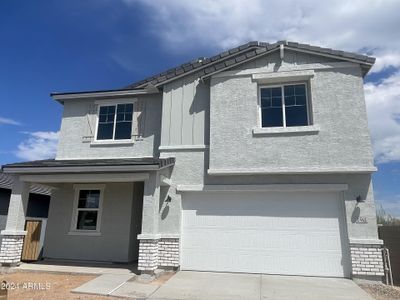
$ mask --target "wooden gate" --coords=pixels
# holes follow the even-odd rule
[[[25,231],[27,231],[27,233],[25,237],[24,242],[22,253],[21,260],[26,261],[34,261],[38,260],[40,249],[40,238],[42,221],[38,220],[27,220],[25,226]]]
[[[385,246],[389,249],[390,253],[390,257],[393,276],[393,280],[396,285],[400,285],[400,226],[379,226],[379,238],[383,240]]]

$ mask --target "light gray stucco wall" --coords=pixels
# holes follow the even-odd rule
[[[90,139],[83,139],[87,133],[88,123],[92,123],[93,131],[95,130],[96,124],[94,116],[98,112],[92,108],[95,103],[95,100],[82,99],[78,100],[65,101],[57,154],[56,159],[113,158],[152,157],[158,155],[158,147],[160,143],[162,98],[161,94],[148,95],[135,97],[131,98],[144,102],[144,119],[143,136],[132,144],[119,145],[115,144],[101,145],[96,145],[92,144]],[[109,99],[117,104],[121,100],[115,99]]]
[[[134,261],[138,259],[139,247],[139,241],[137,237],[141,232],[142,221],[143,199],[144,182],[135,182],[134,185],[133,201],[131,213],[131,220],[130,239],[129,250],[130,248],[129,255],[129,261]]]
[[[377,229],[371,176],[366,174],[274,175],[222,176],[211,176],[206,173],[209,167],[217,169],[258,168],[286,168],[311,167],[315,168],[358,167],[371,167],[373,158],[368,130],[362,79],[360,66],[354,65],[336,67],[337,60],[304,54],[292,53],[286,51],[284,62],[280,62],[278,52],[235,68],[238,76],[217,77],[211,79],[211,98],[204,97],[203,102],[211,102],[211,112],[205,110],[206,114],[205,119],[211,118],[211,128],[205,127],[206,141],[210,137],[210,149],[172,149],[159,151],[161,157],[176,157],[176,162],[170,178],[175,185],[205,185],[221,184],[225,185],[280,184],[316,184],[348,184],[349,188],[343,195],[345,204],[349,238],[377,239]],[[257,124],[257,84],[250,79],[252,73],[298,70],[315,69],[315,74],[311,83],[312,102],[314,123],[320,125],[320,132],[315,135],[289,135],[253,136],[251,131]],[[181,93],[177,92],[167,95],[163,105],[163,122],[162,145],[177,146],[184,144],[178,139],[167,139],[164,135],[164,128],[168,128],[170,119],[176,119],[175,112],[164,108],[167,102],[169,108],[171,102],[182,99]],[[160,231],[169,232],[180,232],[180,218],[171,213],[164,220],[160,220]],[[170,204],[169,211],[180,211],[181,202],[185,200],[185,193],[178,194]],[[173,91],[182,90],[182,82],[176,81]],[[359,195],[367,201],[357,204],[355,199]],[[181,127],[177,126],[176,132],[180,135]],[[366,223],[359,221],[365,217]]]
[[[52,199],[50,203],[48,223],[46,232],[44,248],[44,257],[50,258],[101,261],[126,262],[134,259],[130,251],[131,239],[136,239],[135,231],[131,233],[132,204],[134,197],[133,183],[110,183],[105,185],[101,223],[101,236],[75,235],[69,235],[73,210],[74,194],[73,184],[61,184],[53,193]]]
[[[298,67],[305,66],[312,66],[312,68],[317,68],[320,66],[326,66],[327,64],[339,62],[341,61],[333,58],[315,55],[299,52],[284,49],[284,58],[282,61],[280,58],[280,52],[276,51],[262,57],[232,68],[229,70],[243,71],[251,73],[257,70],[271,72],[293,70]]]
[[[258,104],[258,84],[248,75],[211,78],[210,114],[210,168],[214,170],[263,169],[277,170],[284,169],[297,169],[301,168],[316,169],[342,168],[349,169],[364,168],[373,166],[371,146],[367,123],[367,119],[363,88],[363,80],[360,67],[354,64],[354,67],[342,68],[316,69],[314,77],[309,82],[311,92],[312,116],[315,125],[320,126],[320,131],[316,134],[304,133],[287,134],[254,135],[251,129],[259,127],[258,122],[259,117]],[[289,70],[291,65],[296,69],[299,65],[287,63],[280,64],[285,66],[284,70]],[[272,72],[276,63],[272,66],[267,64],[263,69],[267,72]],[[278,74],[282,68],[278,66]]]
[[[176,157],[176,164],[171,175],[172,182],[177,185],[236,185],[291,184],[348,184],[348,190],[342,193],[346,209],[345,213],[346,215],[348,234],[349,238],[368,239],[377,239],[377,230],[375,206],[372,183],[370,174],[345,174],[293,175],[273,175],[211,176],[206,174],[208,151],[201,151],[193,152],[183,151],[181,152],[170,152],[161,154],[167,156],[172,155]],[[186,193],[178,193],[176,197],[171,200],[169,211],[172,213],[160,222],[160,232],[180,232],[180,217],[174,216],[173,211],[177,214],[180,213],[182,203],[185,199]],[[365,202],[359,203],[355,200],[359,195]],[[366,223],[361,220],[365,217]]]
[[[160,190],[160,200],[158,220],[159,232],[161,234],[175,234],[180,233],[181,211],[181,195],[176,193],[176,187],[162,186]],[[170,199],[171,198],[170,202],[166,201],[169,195]]]
[[[157,110],[149,121],[155,132],[161,127],[160,157],[176,157],[176,163],[170,176],[173,186],[169,188],[148,189],[146,197],[161,194],[157,208],[158,220],[154,223],[153,201],[147,201],[151,207],[144,209],[143,227],[146,233],[180,233],[181,204],[186,194],[176,193],[175,186],[183,184],[194,185],[219,184],[320,183],[346,183],[350,187],[343,195],[346,207],[349,238],[377,238],[374,202],[370,175],[343,174],[327,175],[281,175],[213,176],[207,175],[208,168],[218,169],[283,168],[351,168],[372,166],[372,156],[363,91],[363,84],[360,67],[356,64],[337,68],[331,65],[339,61],[332,59],[286,51],[284,61],[280,61],[278,52],[243,65],[234,69],[238,76],[217,76],[203,82],[192,76],[177,80],[164,86],[161,117],[161,101],[154,99],[153,108],[147,107],[147,112]],[[251,73],[291,71],[301,69],[315,69],[315,74],[310,83],[314,124],[321,128],[317,134],[253,136],[252,129],[257,126],[257,84],[251,80]],[[76,107],[66,105],[58,156],[62,158],[69,158],[75,153],[83,153],[83,157],[124,157],[153,156],[158,145],[150,135],[144,139],[142,146],[137,143],[132,147],[91,147],[74,136],[82,124],[89,102],[84,101]],[[210,145],[210,149],[175,149],[183,146]],[[358,195],[367,200],[357,205],[355,200]],[[361,224],[358,217],[366,217],[367,223]],[[164,201],[170,195],[171,202]],[[69,130],[76,130],[70,136]],[[66,239],[76,238],[67,235]]]

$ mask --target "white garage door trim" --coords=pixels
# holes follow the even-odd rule
[[[340,277],[349,277],[351,268],[343,193],[337,192],[257,192],[209,192],[184,192],[182,198],[182,217],[181,270],[188,270],[260,273]],[[226,254],[222,255],[223,248],[213,247],[204,248],[200,252],[200,245],[205,245],[211,239],[224,240],[225,245],[232,251],[226,250]],[[187,220],[202,223],[207,229],[195,229],[198,224],[186,225]],[[246,238],[254,245],[246,249],[243,244]],[[197,210],[203,210],[203,218],[196,218]],[[250,225],[255,222],[260,222],[261,228]],[[248,217],[252,214],[259,214],[263,211],[258,217]],[[219,218],[213,215],[217,213],[225,217]],[[243,203],[246,203],[246,212],[243,211]],[[309,229],[294,230],[303,226]],[[298,244],[292,243],[294,239],[299,239]],[[266,247],[270,247],[267,256],[265,251]],[[303,249],[305,245],[311,245],[307,250]],[[252,207],[248,208],[248,203],[253,203]],[[200,261],[187,261],[194,258]],[[191,235],[187,234],[187,230],[191,230]],[[296,215],[295,210],[299,211],[300,215]],[[240,235],[232,233],[241,231]],[[263,215],[268,211],[270,216]],[[196,209],[188,210],[188,206]],[[239,227],[235,222],[242,223]],[[314,207],[316,211],[309,212]],[[306,216],[300,219],[302,213]],[[197,238],[204,240],[197,242]],[[299,244],[302,248],[296,249]],[[311,213],[312,218],[307,216]],[[339,256],[341,261],[338,265]],[[190,212],[192,216],[186,215]],[[227,226],[224,222],[231,224]]]
[[[348,190],[348,184],[265,184],[263,185],[177,185],[177,191],[180,192],[231,192],[264,191],[282,191],[286,192],[293,191],[308,191],[312,192],[325,191],[344,191]]]

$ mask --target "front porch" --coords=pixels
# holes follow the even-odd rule
[[[159,233],[160,208],[168,197],[166,193],[160,192],[163,188],[162,176],[168,178],[174,163],[174,159],[144,159],[134,159],[63,161],[50,160],[7,165],[2,169],[15,177],[11,195],[6,228],[1,232],[3,240],[0,253],[0,263],[4,266],[16,266],[20,264],[25,235],[27,198],[27,192],[32,183],[50,186],[52,191],[44,245],[43,258],[52,260],[73,261],[79,267],[84,267],[85,262],[96,263],[108,263],[133,265],[138,264],[138,270],[151,273],[160,266],[175,267],[179,266],[179,258],[175,244],[179,244],[179,237],[174,234],[162,237]],[[42,263],[24,264],[22,268],[42,267],[52,268],[50,264]],[[72,268],[71,263],[64,268]]]
[[[77,274],[90,274],[94,275],[111,274],[119,274],[123,275],[132,274],[140,274],[137,263],[125,263],[123,264],[99,262],[79,261],[56,260],[54,259],[45,259],[35,262],[27,263],[21,262],[19,266],[15,268],[16,271],[27,272],[52,272],[56,273]]]

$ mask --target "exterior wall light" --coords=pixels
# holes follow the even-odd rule
[[[365,202],[365,199],[362,199],[362,198],[359,194],[356,198],[357,203],[361,203]]]

